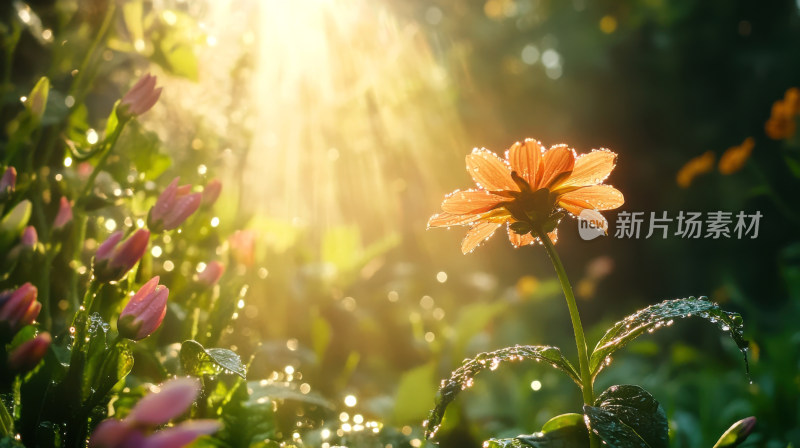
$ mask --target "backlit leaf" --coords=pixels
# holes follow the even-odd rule
[[[180,358],[182,367],[186,373],[198,376],[205,374],[213,375],[226,371],[237,375],[243,378],[246,376],[246,367],[242,364],[241,359],[238,354],[228,349],[216,348],[205,349],[201,344],[193,340],[188,340],[183,342],[180,353]]]
[[[638,311],[615,324],[603,337],[597,344],[590,357],[590,368],[593,378],[610,360],[609,356],[635,338],[646,332],[651,333],[656,330],[671,326],[675,319],[687,318],[695,316],[703,318],[717,325],[722,331],[727,332],[736,343],[742,353],[746,354],[747,344],[743,337],[743,323],[740,315],[722,310],[717,304],[712,302],[705,297],[691,297],[683,299],[668,300]]]
[[[469,388],[473,383],[475,375],[486,369],[494,370],[504,361],[520,361],[529,359],[546,362],[555,368],[565,373],[580,386],[580,378],[574,367],[563,356],[558,348],[549,346],[521,346],[520,345],[480,354],[474,358],[466,360],[459,369],[452,372],[450,378],[443,381],[437,394],[435,407],[430,412],[425,425],[425,438],[433,437],[439,428],[446,408],[462,390]]]

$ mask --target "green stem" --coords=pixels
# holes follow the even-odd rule
[[[73,219],[73,252],[70,258],[73,261],[80,261],[84,245],[88,221],[88,217],[84,214],[80,214]],[[77,311],[79,304],[79,291],[78,293],[79,275],[76,269],[68,269],[69,298],[72,309]]]
[[[85,325],[80,328],[76,328],[76,324],[83,322],[87,322],[91,307],[93,306],[94,300],[102,285],[101,283],[92,278],[82,301],[81,306],[77,311],[73,320],[73,327],[75,327],[75,340],[76,344],[82,341],[86,331]],[[77,345],[73,345],[73,354],[75,351]]]
[[[100,43],[105,36],[111,24],[116,7],[115,2],[109,2],[104,19],[88,50],[85,55],[77,74],[68,92],[75,100],[75,105],[82,103],[85,92],[78,91],[82,86],[85,75],[88,70],[91,61]],[[76,106],[71,110],[77,110]]]
[[[6,41],[5,66],[3,74],[3,88],[11,88],[11,76],[14,56],[16,48],[22,33],[22,28],[16,21],[12,21],[12,32],[10,36]]]
[[[574,332],[576,345],[578,351],[580,371],[581,376],[583,400],[585,405],[592,406],[594,402],[593,385],[593,380],[589,368],[589,363],[587,345],[574,294],[566,273],[565,269],[556,251],[553,243],[547,234],[540,227],[535,230],[536,234],[540,237],[549,255],[558,277],[566,299]],[[593,448],[599,446],[597,438],[590,433],[590,443]]]
[[[90,175],[79,197],[80,198],[84,198],[90,194],[94,185],[95,180],[99,173],[103,169],[108,158],[112,152],[114,147],[128,120],[121,120],[117,125],[111,136],[108,136],[107,141],[103,144],[107,146]]]
[[[41,304],[41,310],[40,315],[43,327],[47,329],[52,329],[52,316],[50,290],[51,272],[52,266],[55,256],[59,252],[52,247],[51,248],[44,257],[44,264],[41,269],[38,283],[39,300]]]

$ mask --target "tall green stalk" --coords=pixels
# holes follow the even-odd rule
[[[542,241],[547,251],[558,277],[565,296],[574,332],[576,345],[578,353],[582,387],[583,400],[585,405],[592,406],[594,401],[593,386],[593,382],[589,367],[589,362],[587,345],[578,309],[573,291],[564,267],[556,250],[553,243],[547,234],[540,227],[536,229],[536,233]],[[592,448],[599,447],[598,439],[590,433],[590,444]]]

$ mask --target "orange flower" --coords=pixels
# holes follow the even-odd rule
[[[712,171],[715,163],[715,156],[713,151],[708,151],[700,156],[690,159],[679,171],[676,178],[676,181],[679,186],[683,188],[688,188],[696,176]]]
[[[754,147],[754,139],[751,137],[747,137],[740,145],[731,147],[724,152],[719,161],[718,168],[721,173],[727,175],[737,172],[742,168],[748,159]]]
[[[516,247],[532,244],[538,241],[537,231],[545,231],[555,243],[556,237],[556,226],[564,214],[562,209],[576,216],[587,210],[593,219],[605,220],[598,211],[614,209],[625,203],[621,191],[602,183],[615,167],[616,154],[605,149],[596,150],[578,157],[573,150],[564,145],[556,145],[548,149],[536,140],[526,139],[522,143],[516,142],[506,152],[504,160],[485,148],[473,150],[466,158],[467,169],[479,188],[467,190],[457,190],[446,196],[442,204],[443,213],[432,216],[427,227],[448,227],[454,225],[467,225],[471,227],[462,243],[462,252],[466,254],[486,240],[502,225],[506,223],[510,241]]]
[[[797,87],[793,87],[788,89],[785,93],[783,100],[790,114],[795,115],[800,114],[800,91]]]
[[[767,136],[774,140],[779,140],[791,138],[795,134],[796,128],[795,116],[800,114],[800,89],[793,87],[785,92],[784,98],[773,103],[770,117],[765,124],[765,132]]]
[[[773,105],[770,118],[765,124],[765,132],[770,139],[779,140],[791,138],[795,134],[796,124],[792,111],[793,105],[782,100],[778,100]]]

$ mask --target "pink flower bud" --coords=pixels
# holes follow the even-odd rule
[[[38,235],[36,229],[32,226],[27,226],[24,230],[21,238],[21,242],[23,246],[27,248],[31,248],[35,247],[38,242]]]
[[[155,204],[151,209],[148,215],[148,226],[152,231],[157,232],[175,229],[180,225],[199,208],[202,198],[201,193],[191,193],[191,185],[178,186],[179,177],[176,177],[161,194]]]
[[[195,400],[201,388],[199,381],[194,378],[185,377],[172,379],[163,383],[157,392],[150,393],[141,399],[131,411],[126,420],[129,424],[139,426],[160,426],[185,413]]]
[[[26,283],[14,291],[0,294],[0,328],[4,322],[13,335],[21,328],[32,323],[38,315],[42,305],[37,300],[37,288],[30,283]]]
[[[119,280],[123,276],[139,261],[146,251],[150,236],[150,232],[145,229],[139,229],[126,240],[120,243],[123,236],[123,232],[119,231],[114,233],[103,243],[99,247],[95,256],[94,272],[96,277],[102,281],[110,281]]]
[[[118,109],[120,113],[131,116],[137,116],[146,112],[152,108],[158,100],[161,94],[162,88],[156,88],[156,84],[157,78],[148,73],[144,76],[123,96]]]
[[[213,420],[199,420],[187,421],[175,426],[159,431],[148,437],[143,447],[146,448],[180,448],[188,445],[200,436],[211,434],[219,430],[222,426],[220,422]]]
[[[222,186],[221,180],[214,179],[209,181],[205,187],[202,194],[202,202],[204,206],[209,207],[213,205],[217,200],[221,192]]]
[[[69,201],[66,197],[62,196],[60,202],[59,210],[56,216],[53,226],[54,229],[61,229],[73,219],[73,214],[71,205]]]
[[[145,436],[140,430],[119,420],[113,419],[107,419],[100,423],[95,429],[89,441],[89,448],[135,448],[144,446],[145,442]]]
[[[211,261],[206,267],[203,271],[198,274],[197,279],[199,283],[207,287],[210,287],[214,285],[219,281],[225,270],[225,266],[217,261]]]
[[[32,339],[22,344],[10,353],[8,363],[13,371],[24,373],[29,371],[36,367],[45,355],[52,341],[52,339],[49,333],[43,332]]]
[[[3,175],[0,179],[0,194],[6,193],[7,194],[15,191],[17,173],[15,168],[12,166],[6,169]]]
[[[255,234],[252,230],[237,230],[229,239],[229,243],[232,254],[234,258],[237,262],[246,266],[250,266],[254,264],[255,260],[254,256]]]
[[[166,313],[166,307],[169,290],[164,286],[158,284],[159,276],[155,276],[144,285],[140,289],[131,299],[120,314],[118,321],[118,330],[121,337],[138,341],[152,334],[160,325]]]

